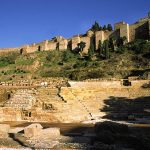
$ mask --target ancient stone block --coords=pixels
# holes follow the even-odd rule
[[[34,141],[30,142],[34,145],[34,148],[41,149],[55,149],[55,147],[57,147],[59,145],[59,141],[48,141],[50,140],[46,141],[44,140],[40,140],[38,141]],[[58,148],[56,148],[56,149],[57,149]]]
[[[0,124],[0,138],[7,138],[8,137],[9,129],[10,131],[10,126],[7,124]]]
[[[30,138],[35,138],[39,136],[41,134],[42,130],[43,127],[39,124],[32,124],[30,125],[26,127],[25,126],[24,133],[25,137]]]
[[[41,135],[44,139],[58,139],[60,136],[60,129],[58,128],[49,128],[42,130]]]

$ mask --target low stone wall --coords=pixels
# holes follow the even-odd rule
[[[13,81],[4,82],[0,82],[0,86],[8,86],[13,87],[11,86],[16,87],[14,86],[22,87],[26,87],[41,86],[45,86],[54,88],[57,87],[64,87],[68,86],[68,82],[67,79],[59,78],[43,78],[45,79],[41,79],[37,80],[39,79],[33,80],[19,80],[15,82]]]
[[[94,82],[96,81],[92,82],[79,82],[69,81],[69,85],[74,88],[83,87],[89,88],[87,87],[92,88],[93,87],[94,88],[98,88],[99,87],[103,88],[106,87],[111,88],[116,87],[120,88],[122,85],[121,81],[104,81]]]
[[[19,48],[0,48],[0,54],[5,53],[14,52],[19,51]]]
[[[68,81],[69,85],[74,88],[122,88],[127,87],[138,88],[142,87],[146,84],[149,84],[150,82],[150,80],[134,80],[128,81],[132,84],[128,86],[125,86],[123,82],[124,82],[123,78],[122,80],[115,81],[115,80],[110,81],[104,80],[105,81],[101,80],[93,81],[94,80],[80,81],[82,82],[78,81],[80,82],[72,81]]]
[[[150,80],[133,80],[132,82],[131,80],[131,85],[133,88],[137,88],[144,87],[144,85],[149,84],[150,84]]]

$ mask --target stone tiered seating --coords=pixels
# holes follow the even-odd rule
[[[150,96],[150,89],[146,89],[138,88],[140,89],[124,88],[120,88],[122,89],[116,88],[92,88],[93,89],[87,88],[68,88],[68,90],[71,90],[74,94],[75,96],[73,100],[78,99],[86,108],[92,115],[92,117],[102,117],[106,115],[112,111],[113,113],[124,114],[130,115],[131,114],[147,116],[147,115],[148,114],[143,112],[144,108],[150,108],[150,99],[149,102],[147,97],[147,100],[143,100],[142,98],[138,100],[134,98],[141,97],[143,97]],[[69,91],[65,91],[63,96],[65,100],[66,99],[69,100],[69,96],[68,98],[67,93]],[[114,110],[113,111],[113,107],[118,108]],[[81,109],[85,109],[84,107]],[[131,100],[134,99],[136,100]],[[129,103],[128,105],[126,104]],[[119,101],[118,99],[119,97]],[[109,106],[109,110],[108,108]]]
[[[35,104],[36,100],[36,98],[34,96],[36,92],[35,90],[23,89],[19,89],[21,90],[17,90],[12,97],[12,98],[9,99],[4,105],[4,107],[10,107],[18,109],[31,109],[34,104]]]

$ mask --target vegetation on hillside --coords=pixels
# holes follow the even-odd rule
[[[128,76],[132,76],[137,75],[143,78],[146,78],[147,73],[150,69],[150,42],[143,40],[136,40],[132,42],[128,43],[125,37],[116,40],[112,39],[106,40],[103,43],[99,41],[98,49],[95,49],[94,38],[91,38],[91,42],[88,54],[82,57],[82,51],[86,45],[83,41],[77,45],[77,49],[73,51],[69,50],[63,51],[53,50],[55,51],[45,51],[41,52],[37,51],[36,53],[22,55],[18,53],[12,53],[5,55],[0,56],[0,75],[2,81],[4,79],[9,80],[13,80],[17,77],[22,78],[26,78],[29,74],[33,78],[48,77],[64,77],[68,78],[72,80],[83,80],[91,78],[127,78]]]

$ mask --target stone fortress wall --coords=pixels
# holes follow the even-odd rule
[[[95,46],[97,50],[99,41],[103,41],[102,42],[107,39],[112,38],[117,39],[121,37],[126,37],[128,42],[132,41],[136,39],[142,39],[149,40],[150,38],[150,13],[148,13],[148,17],[147,17],[140,19],[135,23],[130,25],[124,22],[120,22],[115,24],[114,26],[114,30],[112,31],[98,31],[94,33],[93,32],[89,30],[85,35],[77,35],[69,39],[65,39],[65,38],[61,36],[57,36],[51,40],[46,40],[42,42],[38,43],[35,43],[31,45],[26,45],[19,48],[12,48],[4,49],[0,49],[0,53],[14,51],[20,51],[20,53],[32,53],[36,51],[52,51],[57,49],[58,50],[63,51],[68,49],[68,45],[73,50],[78,47],[76,45],[82,41],[86,43],[86,47],[84,49],[82,53],[85,54],[87,54],[90,46],[90,39],[94,34],[95,40]]]

